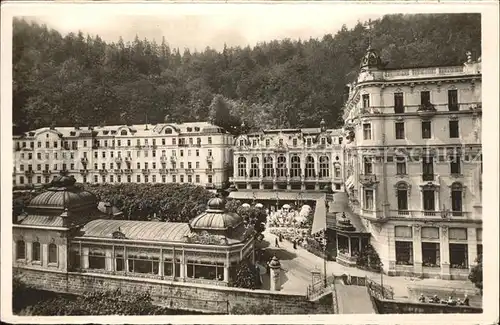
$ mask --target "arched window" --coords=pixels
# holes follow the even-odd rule
[[[425,185],[427,186],[423,186],[422,190],[423,204],[424,215],[433,215],[436,208],[435,204],[436,200],[435,195],[436,188],[433,186]]]
[[[26,246],[24,241],[22,240],[18,240],[16,243],[16,259],[25,259],[26,257]]]
[[[244,157],[239,157],[238,160],[238,176],[241,177],[245,177],[246,175],[246,158]]]
[[[321,156],[319,160],[320,164],[320,177],[324,178],[328,178],[330,176],[329,173],[329,158],[326,156]]]
[[[165,130],[165,134],[172,134],[172,129],[170,128],[166,128]]]
[[[311,156],[307,156],[306,159],[305,177],[310,178],[314,178],[315,176],[315,165],[314,167],[315,162],[314,158]]]
[[[284,156],[279,156],[277,160],[277,176],[280,177],[286,177],[287,173],[286,162],[286,157]],[[282,140],[281,138],[280,140]]]
[[[300,177],[301,175],[300,157],[298,156],[292,156],[291,159],[291,177]]]
[[[399,182],[396,186],[396,191],[398,206],[398,211],[406,211],[408,210],[408,206],[409,188],[407,183],[403,182]]]
[[[463,193],[464,189],[461,183],[456,182],[451,185],[451,192],[452,210],[453,216],[461,216],[463,207],[462,208],[463,202]]]
[[[33,242],[32,245],[32,261],[41,261],[41,246],[39,242]]]
[[[127,136],[126,135],[128,134],[126,130],[121,130],[120,134],[123,135]]]
[[[273,166],[273,158],[271,157],[265,157],[264,160],[264,177],[273,177],[274,173]]]
[[[58,261],[58,251],[57,247],[54,243],[50,243],[48,247],[48,263],[57,263]]]
[[[257,157],[252,157],[251,160],[251,166],[250,173],[250,177],[253,177],[258,178],[259,176],[259,158]]]

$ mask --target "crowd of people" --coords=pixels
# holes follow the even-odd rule
[[[426,303],[426,302],[430,303],[445,304],[452,306],[469,306],[469,299],[467,294],[465,295],[463,300],[453,298],[452,296],[449,296],[448,299],[442,299],[435,295],[434,296],[427,299],[426,298],[422,293],[419,298],[419,302]]]

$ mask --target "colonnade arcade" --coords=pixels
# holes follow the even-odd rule
[[[233,277],[237,267],[242,260],[249,259],[254,263],[253,241],[227,249],[211,247],[187,247],[171,245],[159,246],[149,246],[138,243],[99,243],[75,240],[70,247],[69,268],[74,271],[106,273],[139,276],[154,278],[177,280],[175,281],[218,283],[225,286]]]

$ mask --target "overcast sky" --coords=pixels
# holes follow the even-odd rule
[[[184,11],[167,11],[161,14],[133,15],[128,12],[113,13],[96,11],[86,14],[71,8],[62,12],[53,12],[29,19],[35,20],[55,29],[64,35],[68,33],[81,31],[93,35],[97,34],[107,41],[117,41],[121,35],[125,41],[132,41],[136,34],[141,38],[154,39],[160,44],[163,35],[171,47],[186,48],[201,50],[208,46],[221,50],[225,42],[229,46],[239,46],[254,45],[260,42],[283,38],[299,39],[320,38],[324,35],[330,33],[335,34],[345,23],[349,28],[354,26],[358,20],[363,22],[381,17],[383,13],[365,12],[358,10],[349,10],[345,7],[333,6],[291,6],[268,5],[255,7],[246,7],[240,6],[240,10],[206,10],[202,12]]]

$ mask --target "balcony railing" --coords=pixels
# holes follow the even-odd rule
[[[393,217],[416,218],[451,218],[453,217],[466,218],[470,216],[470,212],[460,211],[445,211],[423,210],[390,210],[390,215]]]
[[[117,157],[116,159],[115,157],[115,162],[117,163],[121,163],[122,162],[122,158],[121,157]]]
[[[145,174],[149,174],[150,173],[150,169],[142,169],[142,173]]]
[[[435,174],[422,174],[422,181],[434,181],[435,179]]]
[[[80,169],[80,174],[84,175],[88,174],[89,170],[87,169]]]
[[[133,170],[131,169],[124,169],[124,173],[127,174],[132,174]]]
[[[123,172],[123,170],[121,169],[114,169],[114,173],[118,174],[122,174]]]
[[[108,173],[107,169],[99,169],[99,173],[102,174],[107,174]]]
[[[384,72],[384,78],[388,79],[404,77],[405,78],[411,76],[422,76],[445,75],[460,74],[464,74],[464,66],[450,66],[448,67],[439,67],[419,68],[403,69],[393,70],[389,70]]]
[[[211,168],[208,168],[204,171],[208,174],[213,174],[214,172],[215,171]]]
[[[207,155],[206,160],[210,162],[213,161],[214,157],[213,159],[213,156],[208,156]]]
[[[162,168],[164,169],[160,169],[159,172],[161,175],[165,175],[168,174],[168,169]]]
[[[81,158],[81,163],[83,164],[87,164],[88,162],[88,158],[84,157],[85,158]]]
[[[195,171],[191,168],[187,168],[184,170],[186,174],[193,174],[194,172]]]
[[[177,173],[177,168],[170,168],[169,171],[171,173]]]
[[[167,161],[167,156],[161,156],[160,159],[161,162],[164,163]]]

